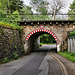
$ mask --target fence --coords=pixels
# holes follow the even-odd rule
[[[68,40],[68,52],[75,53],[75,37],[69,37]]]
[[[50,14],[0,14],[0,21],[12,22],[23,21],[34,21],[47,20],[47,21],[54,20],[63,20],[61,21],[66,20],[75,20],[75,14],[55,14],[57,15]]]

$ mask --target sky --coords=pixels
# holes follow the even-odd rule
[[[72,5],[73,0],[60,0],[63,1],[65,4],[65,8],[60,11],[63,13],[68,13],[69,7],[71,3]],[[30,1],[31,0],[23,0],[26,5],[29,5]],[[50,3],[53,1],[51,0],[46,0]]]

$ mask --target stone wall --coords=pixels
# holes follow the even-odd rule
[[[67,44],[67,32],[74,29],[75,28],[75,26],[72,24],[71,25],[68,25],[66,22],[64,25],[61,24],[59,23],[57,26],[56,24],[50,25],[49,24],[45,24],[44,26],[43,24],[39,24],[39,25],[35,24],[34,25],[27,25],[25,26],[25,25],[23,25],[21,27],[23,27],[25,29],[23,30],[23,40],[25,42],[26,45],[24,45],[25,53],[28,50],[32,48],[31,44],[33,45],[33,47],[35,46],[34,43],[37,37],[39,37],[42,34],[45,34],[41,32],[40,33],[35,33],[35,36],[31,36],[29,40],[31,39],[30,43],[28,43],[28,45],[27,45],[27,42],[25,41],[26,40],[25,38],[27,37],[28,34],[30,34],[33,31],[40,29],[40,25],[43,25],[44,27],[43,29],[48,30],[52,32],[57,36],[58,40],[56,41],[57,42],[57,51],[59,52],[60,50],[67,50],[67,46],[68,44]],[[62,45],[62,48],[60,49],[61,44]],[[28,46],[28,49],[27,49],[27,46]],[[29,42],[29,41],[28,41]],[[30,46],[29,45],[30,45]]]
[[[20,35],[18,30],[9,28],[0,27],[0,60],[1,62],[4,58],[8,57],[6,58],[10,59],[14,57],[13,53],[14,54],[15,53],[19,55],[17,56],[22,56],[20,55],[24,54],[23,43],[22,45],[21,35]]]
[[[26,54],[30,54],[30,53],[35,51],[36,49],[40,47],[40,37],[37,38],[36,36],[33,37],[28,40],[29,41],[24,44],[25,49],[24,47],[25,50],[24,50]]]
[[[60,47],[62,51],[69,49],[68,48],[68,38],[66,38],[66,39],[62,41],[61,46],[62,47]]]

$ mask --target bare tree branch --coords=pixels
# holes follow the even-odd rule
[[[51,6],[51,11],[53,15],[51,16],[54,16],[54,20],[55,19],[55,15],[59,13],[61,9],[65,8],[65,4],[60,0],[53,0],[52,4],[50,4]]]

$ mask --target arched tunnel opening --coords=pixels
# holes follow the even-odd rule
[[[26,50],[27,50],[27,53],[34,52],[34,51],[37,51],[38,52],[38,51],[54,51],[57,52],[57,39],[56,36],[52,32],[44,31],[42,30],[38,32],[36,31],[36,32],[33,32],[28,35],[26,39],[26,46],[27,47]],[[40,45],[42,42],[43,44],[47,44],[43,48],[42,47],[40,48]],[[48,36],[48,38],[47,37],[43,37],[45,35],[45,36]],[[43,39],[45,39],[45,41],[43,42]],[[55,44],[51,44],[51,43],[55,43]],[[37,49],[40,48],[39,50]],[[42,37],[42,38],[41,37]],[[50,38],[49,37],[50,37]]]
[[[53,36],[49,34],[42,34],[41,36],[39,36],[39,40],[40,40],[40,46],[43,50],[40,50],[40,51],[46,51],[47,50],[47,51],[54,51],[54,52],[57,52],[56,41]],[[43,46],[43,48],[41,46]],[[44,48],[46,48],[44,49]]]

